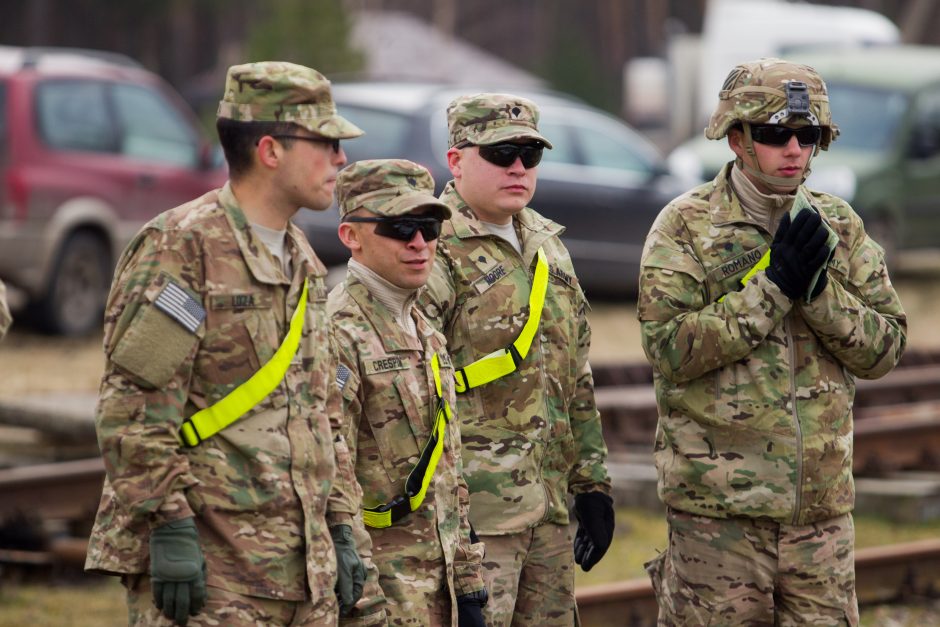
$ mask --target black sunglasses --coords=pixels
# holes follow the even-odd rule
[[[485,160],[500,167],[508,167],[515,163],[517,158],[521,158],[524,168],[529,169],[535,167],[540,163],[543,152],[543,147],[542,143],[529,144],[499,143],[491,145],[479,145],[479,154]]]
[[[279,134],[277,135],[269,135],[273,138],[278,139],[291,139],[307,141],[317,143],[330,144],[334,153],[339,153],[340,149],[340,139],[335,139],[300,135],[284,134]]]
[[[778,146],[783,146],[787,144],[792,136],[796,136],[800,146],[805,147],[817,144],[821,137],[821,126],[806,126],[798,128],[790,128],[779,125],[757,125],[751,124],[751,135],[754,141],[767,145]]]
[[[427,243],[438,238],[440,234],[442,223],[438,218],[428,217],[360,217],[352,216],[344,218],[344,222],[376,223],[375,233],[382,236],[402,241],[409,242],[413,239],[416,233],[420,230],[423,238]]]

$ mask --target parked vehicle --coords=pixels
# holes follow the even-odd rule
[[[817,69],[827,83],[833,119],[841,131],[839,139],[812,161],[812,173],[806,182],[809,187],[834,194],[847,200],[865,221],[866,229],[886,250],[888,263],[894,264],[902,251],[937,246],[940,241],[940,125],[940,48],[921,46],[886,46],[862,48],[849,52],[843,50],[805,52],[786,56],[788,60],[805,63]],[[670,168],[675,175],[692,181],[712,179],[723,164],[735,157],[725,141],[708,141],[701,135],[677,147],[669,156]]]
[[[508,92],[526,96],[540,105],[540,132],[552,141],[554,149],[545,151],[539,169],[537,189],[531,204],[538,212],[567,227],[562,239],[571,252],[580,281],[588,293],[633,298],[637,284],[642,243],[658,211],[682,189],[666,171],[665,163],[655,147],[620,120],[572,98],[557,93],[524,91],[508,88]],[[500,90],[461,88],[450,85],[399,83],[350,83],[333,85],[333,94],[341,114],[366,131],[364,137],[342,142],[349,160],[404,157],[422,164],[432,172],[439,192],[451,178],[446,162],[447,142],[446,106],[457,95]],[[349,254],[337,239],[338,211],[334,208],[322,213],[303,211],[294,219],[306,232],[318,255],[328,264],[344,263]]]
[[[194,114],[168,84],[127,57],[89,50],[0,47],[0,279],[26,293],[29,303],[29,316],[47,331],[69,335],[82,334],[101,327],[103,306],[117,257],[140,226],[156,214],[198,196],[226,180],[224,161],[200,132]]]

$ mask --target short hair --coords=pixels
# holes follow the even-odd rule
[[[220,118],[215,122],[221,146],[228,164],[230,178],[234,180],[244,175],[251,169],[253,152],[261,138],[267,135],[275,135],[296,134],[298,127],[291,122],[254,122],[238,121],[226,118]],[[286,148],[290,148],[295,140],[289,139],[278,139]]]

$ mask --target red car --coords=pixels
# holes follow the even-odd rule
[[[76,336],[101,328],[103,307],[117,258],[133,234],[151,217],[223,184],[227,175],[224,160],[200,130],[193,112],[165,81],[124,56],[85,50],[0,47],[0,279],[25,293],[29,305],[27,316],[47,332]]]

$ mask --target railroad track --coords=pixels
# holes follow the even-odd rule
[[[854,409],[855,429],[854,471],[858,475],[877,475],[900,470],[940,471],[940,352],[913,352],[904,356],[898,368],[880,380],[858,380]],[[651,368],[641,364],[618,364],[595,368],[596,400],[602,416],[606,440],[611,451],[650,447],[654,439],[657,415]]]
[[[895,603],[911,599],[934,597],[940,592],[940,538],[888,546],[861,549],[856,552],[856,587],[860,605]],[[612,625],[627,627],[651,627],[656,625],[657,607],[652,587],[647,579],[638,579],[579,589],[576,593],[580,617],[585,627],[606,627]]]

